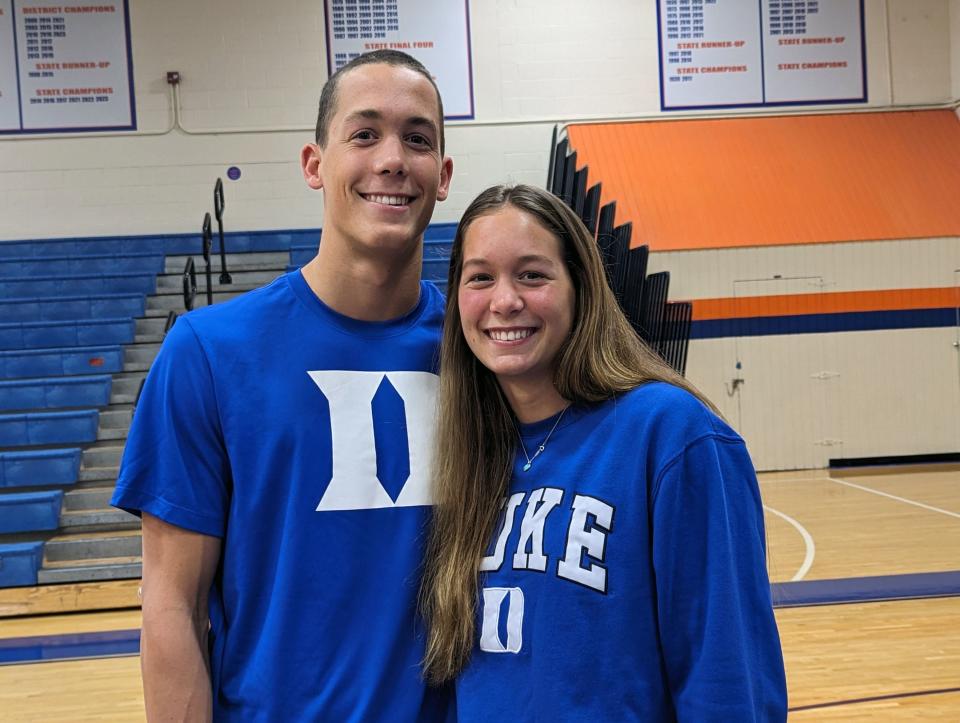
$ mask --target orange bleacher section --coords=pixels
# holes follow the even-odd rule
[[[617,224],[633,223],[633,245],[648,244],[652,251],[666,251],[856,241],[960,236],[960,118],[950,110],[691,120],[673,120],[568,126],[567,133],[580,165],[588,165],[594,177],[603,183],[602,203],[617,201]]]

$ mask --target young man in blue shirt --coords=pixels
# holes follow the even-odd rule
[[[149,375],[127,443],[113,503],[143,515],[143,603],[142,664],[147,712],[150,719],[271,721],[284,720],[432,720],[445,715],[444,692],[426,688],[419,670],[424,644],[415,612],[425,526],[430,512],[429,476],[442,300],[434,286],[420,282],[423,234],[437,201],[447,198],[453,162],[444,155],[442,102],[431,76],[416,60],[396,51],[380,51],[359,57],[330,78],[321,97],[316,140],[302,148],[301,163],[306,185],[325,194],[323,233],[317,256],[307,265],[237,299],[184,315],[170,332]]]

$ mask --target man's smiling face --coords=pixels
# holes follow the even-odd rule
[[[325,146],[308,145],[303,154],[304,174],[311,188],[323,188],[325,201],[322,243],[336,243],[340,249],[360,255],[384,253],[404,257],[417,250],[423,232],[431,217],[436,201],[446,199],[453,162],[443,157],[440,147],[441,123],[436,92],[427,78],[406,67],[372,63],[350,70],[338,82],[336,107],[327,129]]]

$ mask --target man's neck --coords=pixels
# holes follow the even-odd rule
[[[400,317],[412,310],[419,300],[422,259],[422,245],[412,257],[405,259],[363,256],[359,257],[347,257],[333,252],[332,245],[321,244],[317,255],[302,268],[304,278],[311,289],[322,302],[335,311],[345,316],[362,321],[384,321]]]

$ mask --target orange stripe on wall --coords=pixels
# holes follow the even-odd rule
[[[913,289],[762,296],[733,298],[701,299],[693,301],[693,320],[703,320],[811,314],[960,307],[960,288],[954,287]]]
[[[954,236],[960,236],[960,118],[950,110],[572,125],[567,132],[580,166],[589,165],[589,183],[602,182],[602,202],[617,201],[617,223],[633,222],[633,246],[646,243],[655,251]]]

